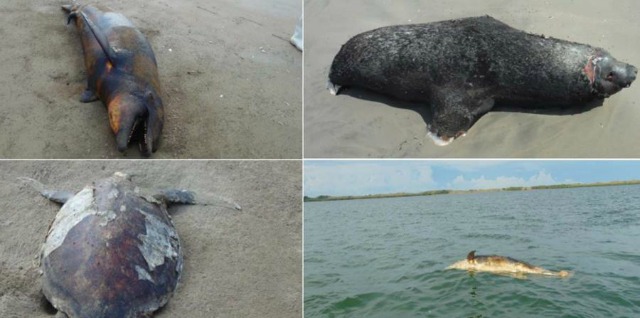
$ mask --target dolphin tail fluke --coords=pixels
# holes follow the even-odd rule
[[[78,6],[76,5],[62,5],[62,10],[68,13],[69,13],[67,24],[70,24],[71,20],[77,18],[77,12]]]
[[[112,65],[117,65],[116,60],[117,56],[115,51],[110,45],[106,34],[82,11],[76,14],[76,8],[74,8],[69,17],[70,20],[72,16],[81,16],[86,24],[93,34],[95,38]]]

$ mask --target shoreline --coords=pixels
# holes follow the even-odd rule
[[[398,193],[376,194],[353,196],[336,196],[320,195],[316,197],[310,197],[304,196],[304,202],[342,201],[346,200],[373,199],[389,198],[408,197],[453,194],[467,194],[483,192],[517,191],[548,190],[576,188],[613,186],[634,185],[640,184],[640,180],[628,180],[626,181],[616,181],[589,183],[555,184],[557,185],[546,185],[526,187],[513,187],[503,188],[481,189],[459,190],[442,189],[438,190],[434,190],[412,193]]]

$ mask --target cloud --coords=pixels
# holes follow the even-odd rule
[[[533,175],[527,179],[518,177],[506,176],[500,176],[493,179],[487,179],[483,176],[467,180],[464,176],[459,175],[448,185],[453,189],[488,189],[514,187],[525,187],[541,185],[547,185],[558,184],[559,182],[554,179],[551,174],[541,169],[537,174]]]
[[[433,167],[445,167],[454,170],[462,172],[474,172],[481,171],[485,169],[496,167],[503,166],[507,164],[514,163],[514,161],[502,160],[438,160],[433,162]]]
[[[305,162],[305,175],[304,179],[305,195],[313,197],[320,195],[359,195],[406,192],[412,193],[430,190],[447,189],[461,190],[478,189],[495,189],[513,187],[525,187],[565,183],[584,182],[568,175],[575,171],[585,171],[577,168],[575,164],[562,167],[559,163],[510,161],[441,161],[387,160],[381,161],[359,160],[310,160]]]
[[[427,162],[410,162],[406,161],[384,162],[370,162],[366,161],[360,162],[355,161],[335,162],[331,164],[323,164],[305,163],[305,174],[304,183],[306,196],[331,195],[360,195],[395,192],[419,192],[434,186],[431,168]]]

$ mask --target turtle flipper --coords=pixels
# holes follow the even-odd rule
[[[191,191],[187,190],[179,189],[167,189],[161,191],[153,196],[157,200],[164,201],[167,205],[174,204],[185,204],[192,205],[196,204],[195,197],[195,193]]]
[[[242,208],[239,204],[234,201],[230,199],[214,195],[207,199],[208,202],[202,201],[204,202],[200,202],[197,204],[210,205],[219,206],[235,210],[242,210]]]
[[[153,195],[154,199],[165,202],[167,205],[176,204],[201,205],[213,205],[241,211],[242,207],[232,200],[214,195],[209,195],[208,198],[196,200],[194,192],[182,189],[164,189]]]
[[[64,313],[65,312],[59,311],[58,311],[55,316],[54,318],[69,318],[69,316]]]
[[[52,201],[57,203],[64,204],[68,200],[76,194],[70,191],[60,191],[47,189],[43,184],[36,180],[31,178],[25,177],[20,177],[17,179],[21,181],[26,184],[27,184],[40,193],[44,197]]]
[[[467,131],[475,122],[478,119],[492,108],[494,104],[494,99],[484,90],[471,90],[463,88],[440,87],[432,89],[431,103],[432,119],[429,125],[429,134],[438,145],[447,145],[456,138],[465,135]]]

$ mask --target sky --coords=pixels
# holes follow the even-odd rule
[[[460,190],[501,188],[519,186],[549,185],[567,183],[584,183],[631,180],[640,180],[640,161],[606,161],[516,160],[505,161],[493,160],[304,160],[304,186],[305,196],[315,197],[319,195],[330,195],[334,196],[426,191],[443,189]]]

